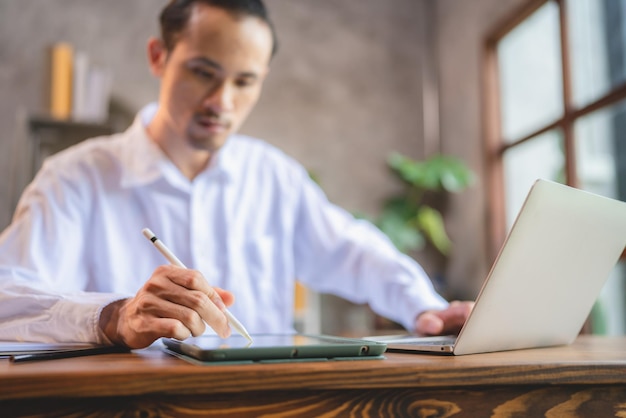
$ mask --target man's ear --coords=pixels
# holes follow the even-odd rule
[[[150,69],[153,75],[160,78],[162,76],[167,59],[168,55],[168,52],[162,40],[157,38],[153,37],[149,39],[147,47],[148,56]]]

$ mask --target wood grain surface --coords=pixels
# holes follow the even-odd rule
[[[583,336],[570,346],[453,357],[426,355],[387,353],[385,359],[377,360],[198,366],[170,356],[154,349],[129,353],[16,364],[0,359],[0,416],[79,416],[188,417],[195,416],[246,417],[395,417],[532,417],[536,416],[557,417],[626,417],[626,337],[601,337]]]

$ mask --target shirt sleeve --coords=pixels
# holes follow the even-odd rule
[[[83,192],[56,170],[48,170],[45,165],[21,198],[12,223],[0,236],[0,340],[47,342],[83,342],[100,343],[104,342],[98,326],[99,315],[103,306],[124,296],[115,294],[88,292],[76,292],[77,289],[85,289],[88,278],[88,264],[84,244],[85,224],[88,220],[89,208]]]
[[[121,297],[113,295],[83,292],[62,294],[47,288],[29,272],[22,271],[18,268],[0,267],[0,340],[7,341],[24,341],[54,343],[52,342],[63,342],[107,343],[106,339],[99,329],[98,324],[100,312],[105,305]]]
[[[296,267],[298,278],[316,291],[332,293],[356,303],[368,303],[373,310],[379,314],[400,323],[408,330],[414,330],[416,316],[425,310],[445,308],[448,304],[435,290],[429,277],[415,260],[397,250],[388,238],[381,231],[368,221],[356,219],[348,212],[329,202],[320,187],[305,177],[301,184],[298,214],[294,230]]]

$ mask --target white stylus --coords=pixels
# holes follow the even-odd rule
[[[186,266],[163,244],[150,229],[145,228],[141,231],[145,237],[150,240],[153,244],[170,263],[179,267],[186,268]],[[228,309],[224,309],[224,313],[232,327],[243,336],[251,342],[252,342],[252,338],[245,328],[234,316]]]

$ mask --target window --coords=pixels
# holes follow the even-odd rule
[[[524,7],[490,33],[486,43],[486,134],[487,178],[489,183],[490,253],[494,258],[512,224],[533,181],[539,177],[564,183],[599,194],[626,201],[626,0],[529,0]],[[625,333],[623,275],[618,273],[625,267],[621,266],[614,273],[607,286],[604,305],[598,304],[593,328],[608,333]],[[603,320],[602,311],[614,320]]]

